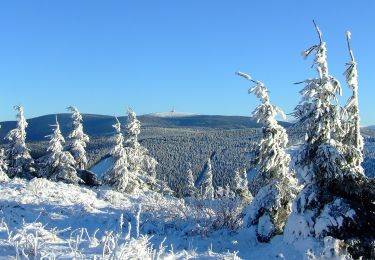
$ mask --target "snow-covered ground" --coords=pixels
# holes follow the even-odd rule
[[[113,167],[114,161],[112,157],[108,157],[101,160],[93,166],[90,170],[91,171],[96,174],[97,178],[100,179],[101,179],[106,172]]]
[[[147,115],[149,116],[160,117],[164,118],[168,118],[173,117],[171,118],[178,117],[185,117],[197,115],[192,113],[182,112],[171,111],[169,112],[160,112],[149,114]]]
[[[34,259],[34,253],[38,258],[44,255],[50,257],[58,257],[65,259],[76,257],[84,259],[103,259],[122,259],[120,258],[110,258],[122,253],[123,259],[156,259],[159,253],[160,259],[190,259],[236,259],[234,252],[238,252],[238,256],[244,259],[273,259],[277,258],[296,259],[302,259],[308,249],[312,248],[319,251],[321,246],[318,242],[310,240],[291,245],[284,243],[282,236],[277,236],[269,244],[259,244],[255,239],[253,230],[244,228],[237,231],[223,230],[211,230],[207,229],[210,219],[196,213],[197,209],[187,204],[182,200],[152,192],[141,192],[130,195],[124,195],[106,188],[92,189],[61,183],[57,183],[42,179],[36,179],[29,181],[17,179],[0,184],[0,259],[8,259],[25,254],[29,255],[30,259]],[[137,215],[140,211],[139,226],[140,237],[137,236]],[[132,254],[140,258],[131,258]]]

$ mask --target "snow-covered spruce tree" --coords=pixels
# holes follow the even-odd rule
[[[8,165],[5,156],[4,150],[1,146],[0,149],[0,182],[8,181],[9,179],[8,175],[6,173],[8,169]],[[1,124],[0,127],[1,129]]]
[[[69,141],[68,150],[74,158],[75,162],[75,167],[80,170],[84,170],[86,168],[88,160],[87,159],[85,150],[86,146],[89,141],[89,136],[84,133],[83,128],[82,122],[83,120],[82,116],[76,107],[71,106],[66,109],[72,113],[72,130],[69,136]]]
[[[193,173],[191,169],[191,165],[189,165],[189,167],[187,171],[185,176],[183,176],[182,184],[182,193],[183,197],[195,197],[197,192],[197,190],[194,183],[195,183]]]
[[[253,80],[250,76],[239,71],[237,74],[256,84],[248,92],[253,93],[261,100],[262,104],[257,107],[253,113],[253,117],[259,122],[263,124],[263,135],[258,149],[257,158],[257,172],[255,178],[255,191],[254,198],[252,202],[246,210],[246,219],[248,226],[256,226],[257,239],[261,242],[268,242],[274,235],[282,233],[287,218],[291,211],[292,202],[298,191],[298,185],[293,173],[289,171],[290,156],[286,153],[285,149],[288,142],[288,137],[284,128],[280,126],[275,118],[277,114],[282,112],[279,108],[271,104],[267,89],[263,83],[258,81]]]
[[[17,127],[9,132],[5,138],[9,143],[6,152],[9,161],[8,170],[8,176],[12,178],[15,177],[28,178],[32,178],[35,173],[34,165],[34,161],[31,156],[29,150],[26,145],[26,129],[28,125],[24,116],[24,110],[22,106],[15,106],[15,110],[18,112],[17,117]]]
[[[304,52],[304,56],[306,57],[315,52],[314,65],[318,73],[318,78],[310,79],[303,81],[306,85],[300,92],[302,96],[302,100],[299,105],[295,108],[295,116],[298,118],[300,127],[304,128],[306,132],[305,142],[302,147],[295,164],[298,171],[303,179],[305,186],[294,202],[293,208],[293,212],[289,220],[285,233],[287,240],[291,242],[299,237],[318,236],[316,237],[325,236],[326,232],[317,226],[319,220],[319,216],[327,203],[328,208],[333,201],[325,201],[325,196],[328,192],[325,188],[327,183],[339,178],[343,175],[343,169],[347,162],[340,152],[344,146],[339,141],[334,139],[336,130],[341,129],[340,115],[338,107],[335,103],[337,100],[336,94],[341,94],[341,88],[339,82],[333,77],[329,75],[326,57],[326,43],[322,41],[322,35],[320,30],[315,24],[320,41],[319,44],[312,46]],[[339,200],[337,206],[345,211],[332,218],[336,221],[338,217],[342,218],[350,218],[353,214],[348,205],[343,201]],[[328,225],[325,229],[329,229]]]
[[[140,173],[142,168],[142,163],[143,155],[145,151],[143,147],[138,143],[138,137],[141,131],[141,125],[139,120],[137,119],[136,114],[132,109],[128,109],[127,130],[126,148],[128,157],[129,169],[131,172]]]
[[[156,168],[158,164],[158,163],[155,158],[151,157],[148,153],[148,151],[144,148],[145,153],[143,155],[142,165],[141,170],[142,168],[143,172],[150,176],[152,181],[155,181],[157,176],[156,175]]]
[[[347,68],[344,74],[346,76],[346,80],[347,84],[352,91],[352,94],[347,103],[345,109],[347,113],[346,132],[342,140],[342,141],[345,146],[345,156],[348,162],[350,169],[355,172],[363,175],[364,171],[361,165],[363,161],[363,155],[364,143],[361,135],[360,128],[359,103],[358,105],[358,80],[357,63],[350,45],[351,34],[348,30],[347,35],[347,41],[349,54],[351,59],[347,64]]]
[[[321,30],[314,23],[317,30],[320,42],[307,50],[305,56],[315,52],[314,65],[318,73],[318,78],[306,80],[304,89],[300,92],[303,96],[300,104],[295,108],[295,114],[299,121],[299,125],[305,129],[306,133],[305,142],[302,146],[295,164],[297,170],[301,175],[305,186],[293,203],[293,210],[288,220],[284,234],[284,239],[291,243],[301,238],[314,237],[321,239],[328,236],[343,240],[349,244],[352,252],[356,258],[362,255],[369,256],[374,241],[375,227],[375,209],[374,205],[375,197],[375,182],[352,170],[345,157],[345,147],[342,143],[341,132],[342,131],[340,109],[336,103],[336,95],[341,92],[339,82],[328,73],[328,67],[326,57],[326,44],[322,40]]]
[[[8,169],[8,167],[5,156],[3,148],[0,148],[0,182],[3,182],[9,180],[9,179],[6,173]]]
[[[245,168],[241,169],[237,169],[235,172],[234,181],[233,179],[234,185],[234,190],[236,195],[240,197],[244,204],[250,204],[253,198],[251,193],[250,192],[248,187],[248,183],[247,172]]]
[[[149,155],[148,150],[139,143],[138,138],[141,131],[141,123],[137,118],[136,114],[132,109],[128,109],[127,134],[126,144],[125,144],[128,157],[129,170],[134,173],[144,175],[148,175],[156,179],[156,167],[158,163],[154,158]]]
[[[214,191],[213,182],[213,176],[212,169],[211,160],[213,156],[211,156],[208,160],[203,169],[201,173],[197,179],[195,183],[195,187],[198,189],[198,193],[200,198],[206,200],[210,200],[214,199],[215,189]]]
[[[124,147],[124,139],[123,135],[121,131],[121,125],[118,119],[116,117],[116,122],[113,126],[115,129],[116,133],[114,137],[114,146],[110,153],[114,160],[114,164],[110,170],[105,173],[104,179],[104,183],[108,184],[118,191],[123,192],[128,192],[132,191],[135,187],[134,186],[134,180],[132,181],[133,185],[129,185],[130,174],[128,169],[129,165],[128,163],[126,151]]]
[[[127,132],[127,138],[125,143],[127,159],[129,166],[129,172],[135,176],[133,180],[137,180],[137,184],[139,188],[144,189],[142,188],[149,189],[167,194],[171,194],[173,193],[165,182],[156,179],[156,167],[158,163],[149,153],[147,149],[140,144],[138,140],[138,137],[141,131],[141,122],[137,119],[136,114],[133,110],[129,109],[128,111]]]
[[[60,128],[58,121],[56,116],[56,124],[52,126],[54,129],[52,135],[46,136],[50,138],[49,145],[47,149],[48,154],[45,158],[44,163],[44,167],[42,171],[42,176],[49,179],[53,181],[60,181],[73,184],[84,183],[77,175],[76,169],[74,167],[75,162],[73,156],[68,152],[64,150],[64,146],[65,140],[61,133]]]
[[[127,131],[128,137],[126,141],[121,131],[121,125],[117,118],[114,127],[116,131],[115,140],[115,144],[110,153],[115,162],[113,167],[109,170],[108,170],[103,179],[104,182],[114,187],[117,191],[130,193],[137,189],[141,189],[146,190],[150,189],[167,194],[172,194],[173,192],[169,189],[165,183],[156,179],[156,170],[157,162],[155,159],[148,155],[148,150],[140,145],[138,141],[138,136],[140,133],[140,123],[133,111],[129,109],[128,118]]]
[[[333,234],[337,238],[343,240],[348,244],[350,253],[356,258],[364,257],[365,258],[374,258],[375,230],[375,180],[367,178],[362,167],[364,143],[360,130],[360,121],[358,99],[358,78],[357,63],[350,45],[351,33],[347,32],[346,37],[350,60],[347,64],[347,68],[344,74],[346,77],[347,84],[352,91],[352,95],[346,104],[345,108],[347,119],[344,123],[345,129],[345,134],[343,135],[342,142],[344,146],[344,155],[347,161],[348,166],[342,179],[331,183],[331,192],[337,196],[343,197],[355,212],[355,225],[350,226],[350,223],[345,227]]]
[[[299,125],[306,131],[305,143],[297,161],[297,166],[299,166],[302,177],[306,183],[316,182],[318,179],[323,180],[327,178],[342,176],[342,169],[346,162],[340,154],[343,145],[335,139],[342,130],[342,126],[340,118],[340,108],[337,103],[337,95],[341,95],[341,89],[340,84],[333,76],[329,75],[326,53],[326,43],[322,41],[322,35],[320,29],[315,25],[317,30],[320,42],[306,50],[304,53],[305,58],[315,51],[316,54],[314,60],[314,65],[318,73],[318,77],[313,79],[308,79],[304,81],[306,85],[300,92],[302,96],[301,102],[295,109],[294,114],[299,121]]]

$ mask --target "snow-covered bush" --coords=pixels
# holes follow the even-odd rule
[[[18,112],[17,117],[17,127],[8,133],[5,139],[9,141],[9,143],[6,150],[6,154],[9,160],[8,171],[8,176],[12,178],[14,177],[29,178],[33,177],[35,173],[34,165],[34,161],[31,156],[29,150],[26,145],[26,129],[28,125],[25,118],[24,114],[24,110],[22,106],[15,106],[15,110]]]
[[[111,237],[107,238],[108,241],[113,239],[112,246],[107,246],[107,252],[103,252],[103,255],[108,255],[108,259],[137,259],[154,260],[160,259],[159,252],[153,248],[149,240],[149,237],[145,236],[141,236],[140,238],[136,239],[131,239],[130,241],[126,241],[122,243],[118,243],[115,237]],[[163,250],[163,248],[160,249]]]
[[[107,252],[102,255],[103,259],[107,259],[106,258],[115,260],[130,259],[155,260],[169,259],[174,260],[197,259],[213,259],[236,260],[240,259],[236,253],[217,254],[209,250],[207,252],[198,254],[190,251],[174,252],[172,246],[172,250],[167,251],[163,243],[164,241],[156,248],[150,243],[151,238],[147,236],[142,236],[137,239],[131,239],[127,241],[119,242],[112,233],[107,240],[111,242],[111,246],[107,248]]]
[[[8,239],[7,243],[14,248],[16,259],[54,259],[59,256],[64,258],[67,257],[77,259],[84,259],[87,249],[90,248],[92,252],[97,252],[96,255],[102,257],[101,259],[111,259],[115,260],[130,259],[144,259],[157,260],[169,255],[166,251],[162,244],[158,249],[154,249],[150,242],[150,237],[144,236],[140,236],[139,238],[121,237],[119,233],[110,231],[106,232],[100,239],[96,238],[97,230],[90,236],[86,228],[81,228],[71,231],[68,239],[60,237],[60,233],[65,233],[71,229],[59,230],[55,229],[47,230],[45,225],[36,221],[32,223],[25,223],[19,228],[10,232],[6,223],[2,223],[8,231]],[[68,253],[58,252],[52,253],[52,244],[68,245],[69,251]]]
[[[215,214],[215,219],[212,227],[216,230],[220,229],[224,229],[237,230],[241,226],[243,222],[242,217],[242,213],[244,206],[243,202],[240,197],[235,194],[235,192],[231,191],[228,184],[225,189],[219,187],[216,193],[215,201],[212,203]]]
[[[41,176],[49,179],[55,181],[62,181],[68,183],[72,183],[76,184],[84,182],[77,176],[76,168],[74,168],[75,162],[73,156],[69,152],[65,151],[63,147],[65,140],[61,133],[59,124],[56,116],[56,123],[53,127],[55,128],[53,134],[49,136],[50,138],[49,145],[47,149],[48,154],[44,159],[43,164],[43,168],[41,171]]]
[[[351,255],[349,254],[347,250],[347,246],[343,241],[336,239],[332,237],[325,237],[324,240],[324,246],[322,252],[317,256],[311,249],[306,252],[305,259],[308,260],[351,260],[353,259]]]
[[[89,136],[84,133],[83,128],[82,122],[83,120],[82,116],[76,107],[72,106],[68,107],[68,111],[72,112],[72,130],[69,135],[69,139],[68,150],[72,155],[75,161],[75,167],[81,170],[85,170],[88,162],[86,153],[85,149],[87,144],[89,141]]]
[[[20,255],[20,251],[23,256],[29,257],[33,257],[35,259],[39,258],[44,256],[47,252],[41,250],[46,240],[52,239],[49,232],[45,231],[41,223],[32,223],[34,224],[24,225],[21,230],[18,231],[11,239],[15,246],[16,250],[16,255]]]
[[[236,73],[255,84],[248,92],[253,93],[261,100],[262,104],[257,107],[253,113],[258,122],[263,123],[263,135],[258,149],[257,158],[257,172],[254,181],[254,198],[252,202],[246,209],[246,221],[248,226],[257,225],[257,236],[259,241],[264,242],[269,241],[271,237],[282,232],[287,218],[291,210],[291,204],[298,191],[298,185],[293,173],[289,172],[290,156],[286,153],[285,149],[288,142],[288,137],[285,129],[280,126],[275,118],[277,114],[283,112],[278,108],[271,104],[269,99],[268,90],[262,82],[253,80],[250,76],[241,72]]]
[[[62,239],[58,238],[59,234],[64,232],[67,230],[57,230],[56,228],[49,230],[46,229],[46,225],[36,221],[32,223],[27,223],[23,222],[21,226],[14,230],[9,230],[8,226],[4,221],[2,224],[5,228],[8,234],[7,243],[10,246],[14,248],[14,254],[16,259],[55,259],[55,254],[51,250],[51,248],[47,245],[55,243],[61,243]]]

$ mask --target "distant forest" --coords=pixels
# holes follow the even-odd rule
[[[178,196],[180,196],[182,175],[185,175],[190,165],[195,177],[198,176],[212,152],[216,152],[212,162],[215,186],[221,186],[232,185],[233,176],[236,169],[241,168],[251,169],[255,167],[252,163],[255,149],[260,139],[261,133],[261,128],[257,128],[235,129],[227,130],[208,128],[174,128],[146,127],[141,130],[140,143],[148,149],[150,153],[159,163],[157,167],[157,177],[162,180],[165,180]],[[92,137],[87,148],[89,163],[88,168],[94,165],[107,156],[112,144],[111,136],[103,137]],[[367,174],[375,172],[375,132],[368,130],[363,131],[366,144],[365,147],[365,160],[363,165]],[[45,154],[47,145],[47,141],[41,141],[37,142],[32,142],[28,144],[33,158],[39,158]],[[288,129],[290,147],[298,143],[303,139],[303,134],[292,127]]]

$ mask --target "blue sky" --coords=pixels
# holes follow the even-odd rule
[[[375,84],[375,1],[333,0],[304,1],[186,0],[138,0],[100,1],[94,0],[34,1],[2,0],[0,6],[0,120],[12,120],[14,116],[13,105],[23,104],[28,118],[51,113],[64,112],[67,106],[73,104],[83,112],[114,115],[125,115],[125,108],[131,106],[139,114],[171,110],[172,105],[179,111],[206,114],[249,115],[258,102],[255,97],[247,95],[248,82],[234,75],[235,70],[241,70],[264,82],[270,89],[272,101],[287,113],[291,112],[300,99],[298,92],[301,87],[292,84],[316,75],[311,66],[312,60],[303,60],[300,52],[318,42],[317,36],[312,24],[312,19],[316,20],[323,32],[323,36],[327,43],[330,72],[342,82],[345,95],[340,101],[344,102],[349,92],[342,75],[345,63],[348,59],[345,38],[346,29],[352,31],[352,47],[359,64],[360,88],[360,106],[363,125],[375,124],[374,110]]]

